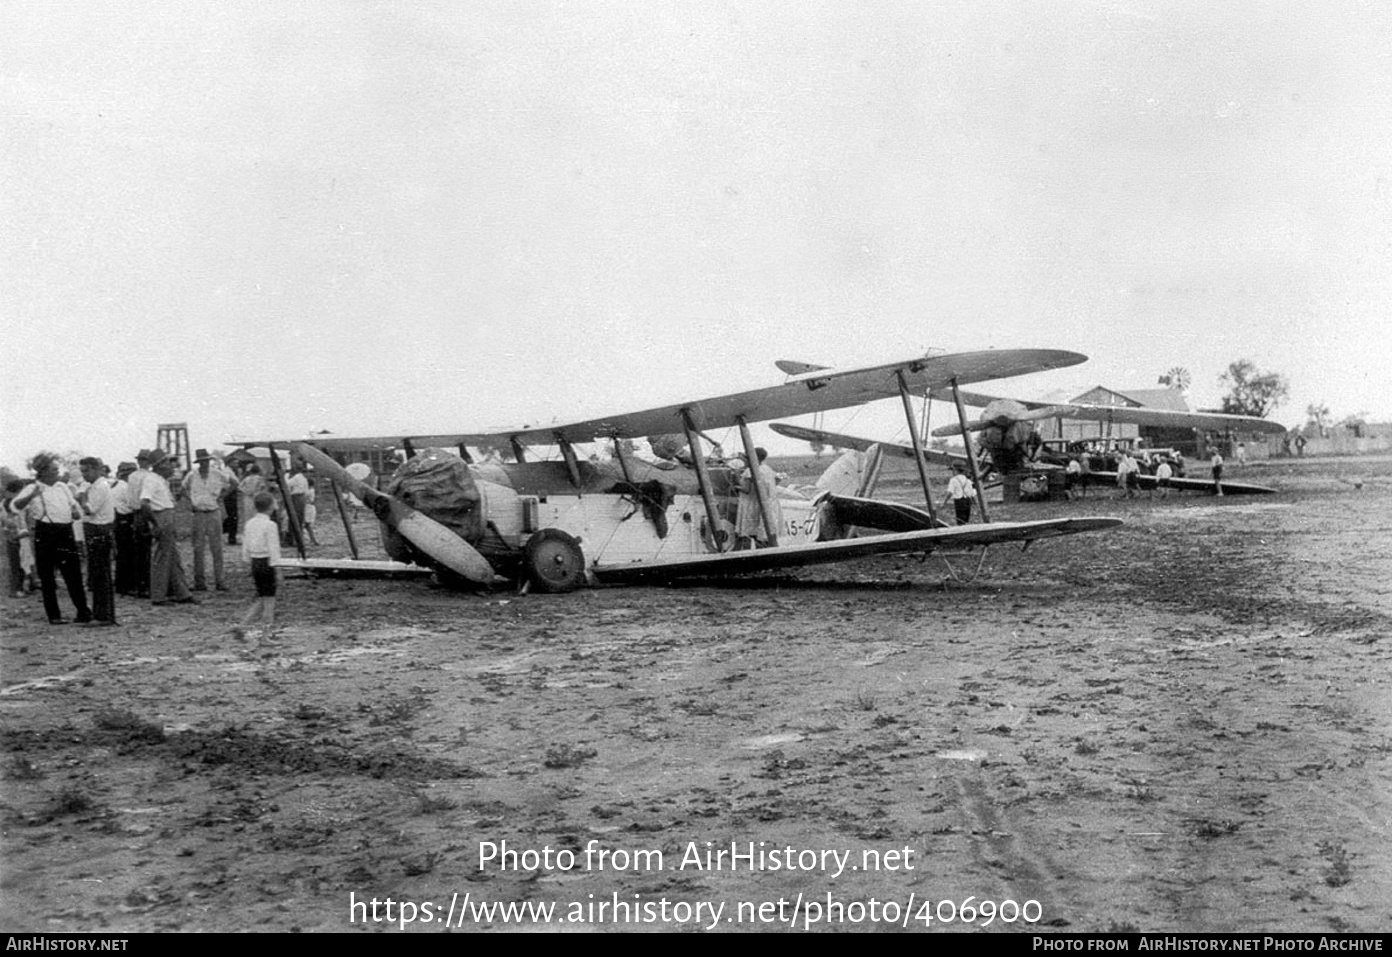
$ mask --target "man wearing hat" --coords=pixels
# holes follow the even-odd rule
[[[83,457],[78,464],[86,485],[76,496],[82,508],[87,556],[87,576],[91,599],[94,625],[116,625],[112,575],[112,560],[114,549],[115,506],[109,482],[102,474],[105,467],[101,460],[95,457]]]
[[[198,603],[190,593],[177,546],[175,519],[175,501],[169,483],[177,460],[157,448],[152,455],[150,464],[153,471],[141,483],[139,494],[142,512],[146,517],[150,529],[153,550],[150,571],[150,596],[152,604]]]
[[[181,488],[183,496],[188,498],[192,507],[192,527],[194,591],[207,591],[204,555],[205,550],[211,552],[215,587],[219,591],[226,591],[221,530],[223,517],[222,502],[228,491],[228,484],[223,472],[213,466],[213,458],[206,449],[197,449],[195,455],[196,468],[184,478]]]
[[[92,616],[83,587],[80,556],[72,524],[82,519],[82,510],[68,486],[59,480],[59,461],[50,453],[40,452],[30,462],[37,480],[15,496],[9,505],[14,513],[25,512],[34,536],[35,566],[40,581],[44,606],[50,625],[65,624],[57,598],[56,574],[62,575],[80,623],[90,621]]]
[[[154,452],[159,450],[141,449],[136,456],[137,467],[127,478],[127,499],[133,512],[133,546],[131,557],[133,590],[131,594],[137,597],[148,598],[150,593],[150,579],[152,556],[152,539],[149,519],[141,504],[141,494],[145,480],[151,476],[150,465]]]
[[[128,477],[137,469],[133,461],[123,461],[117,466],[115,479],[111,487],[115,519],[114,531],[115,543],[114,567],[115,571],[115,589],[118,594],[135,596],[139,590],[134,522],[137,502],[133,503],[129,495]]]

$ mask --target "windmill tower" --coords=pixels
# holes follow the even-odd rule
[[[186,423],[169,423],[157,425],[156,447],[162,449],[174,457],[178,461],[183,472],[191,471],[192,465],[192,456],[189,440],[188,428]]]

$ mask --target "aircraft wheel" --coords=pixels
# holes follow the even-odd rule
[[[544,529],[531,536],[524,549],[523,565],[527,578],[536,590],[547,593],[560,593],[572,591],[585,582],[585,559],[578,539],[558,529]]]

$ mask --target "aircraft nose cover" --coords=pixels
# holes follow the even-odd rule
[[[406,461],[393,475],[385,487],[384,491],[432,519],[448,527],[471,545],[479,543],[484,530],[484,517],[480,508],[481,496],[467,464],[457,455],[444,449],[430,448]],[[404,545],[404,541],[388,543],[387,551],[395,556],[394,548]]]

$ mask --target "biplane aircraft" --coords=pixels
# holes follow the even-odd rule
[[[391,557],[432,565],[445,576],[483,587],[507,578],[544,592],[565,592],[587,583],[631,582],[746,573],[898,552],[925,553],[969,551],[1007,542],[1023,543],[1117,526],[1118,518],[1072,518],[948,527],[936,518],[925,470],[921,469],[927,509],[871,498],[867,477],[843,457],[810,488],[777,488],[778,504],[765,500],[759,483],[749,483],[766,533],[764,547],[737,549],[733,523],[740,491],[740,469],[720,455],[710,430],[737,429],[743,461],[758,462],[749,424],[899,397],[911,423],[913,397],[969,383],[1054,369],[1086,361],[1081,354],[1050,350],[1002,350],[931,356],[848,370],[813,369],[766,388],[579,422],[487,432],[343,439],[336,436],[239,443],[250,446],[291,447],[301,458],[369,505],[389,531],[383,538]],[[383,488],[373,488],[350,474],[330,453],[370,448],[401,449],[412,455]],[[670,460],[652,464],[625,451],[624,441],[645,437]],[[512,446],[516,463],[478,462],[470,450],[502,443]],[[612,441],[612,459],[581,456],[577,445]],[[559,449],[559,461],[535,461],[530,451],[542,446]]]
[[[981,451],[988,462],[988,468],[1004,475],[1061,469],[1063,464],[1037,460],[1032,453],[1035,423],[1047,419],[1096,421],[1099,425],[1126,424],[1231,432],[1277,434],[1286,431],[1278,422],[1250,416],[1123,406],[1033,402],[998,397],[960,390],[931,390],[928,398],[957,403],[960,422],[937,427],[931,433],[935,438],[977,433]],[[907,446],[779,423],[770,426],[775,432],[796,439],[820,442],[839,448],[863,449],[877,443],[885,452],[913,457],[915,450]],[[1171,489],[1216,492],[1213,480],[1177,477],[1170,479]],[[1263,485],[1222,481],[1224,494],[1272,494],[1276,490]],[[1096,469],[1083,473],[1089,484],[1114,485],[1118,477],[1115,471]],[[932,462],[968,462],[966,455],[928,450],[920,452]],[[804,375],[817,366],[785,360],[776,364],[786,372],[795,370]],[[1157,482],[1154,475],[1138,475],[1141,489],[1154,488]],[[975,420],[967,420],[961,404],[982,408]]]

